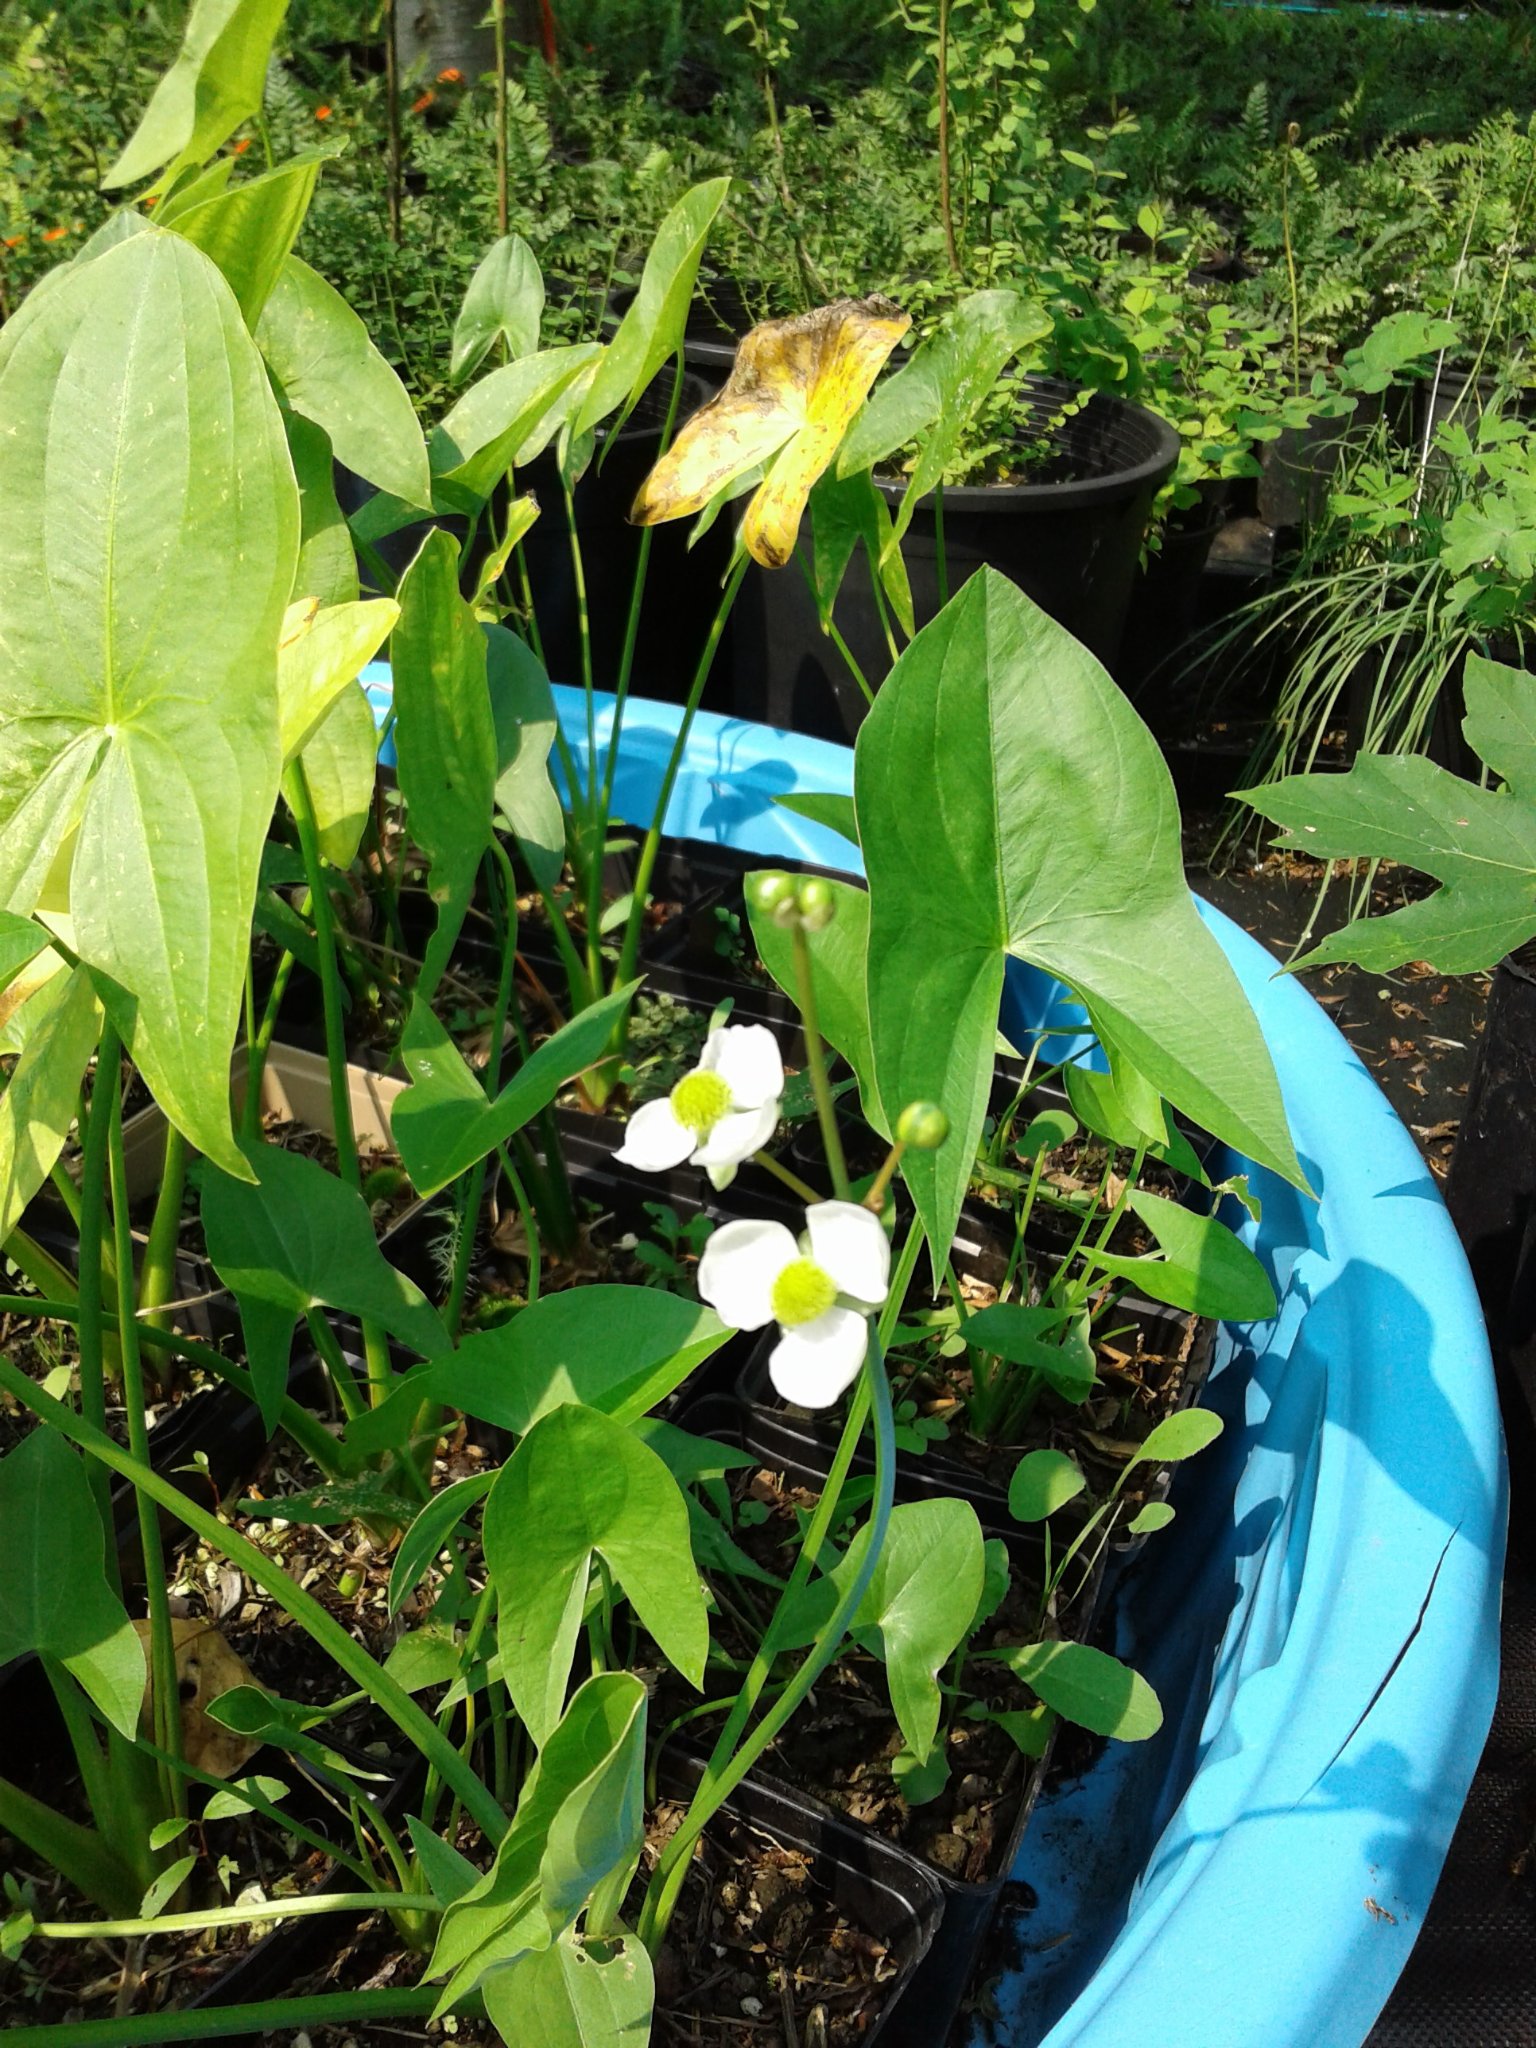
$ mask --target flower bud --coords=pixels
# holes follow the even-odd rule
[[[808,931],[816,932],[824,929],[832,920],[836,911],[836,899],[830,884],[825,878],[811,876],[800,879],[796,893],[796,901],[801,924]]]
[[[752,872],[746,879],[745,888],[746,899],[751,908],[769,916],[775,914],[780,904],[786,901],[793,905],[795,898],[795,878],[782,871],[768,870]]]
[[[895,1134],[898,1142],[907,1147],[919,1150],[935,1150],[944,1143],[949,1133],[949,1120],[940,1106],[932,1101],[918,1101],[907,1105],[898,1116]]]

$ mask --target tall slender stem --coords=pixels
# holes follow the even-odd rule
[[[81,1190],[77,1324],[81,1414],[92,1427],[106,1431],[105,1341],[103,1317],[103,1247],[109,1165],[109,1103],[120,1095],[121,1040],[110,1018],[106,1019],[98,1047],[89,1115],[84,1134]],[[107,1472],[92,1462],[87,1468],[104,1533],[106,1573],[115,1590],[119,1587],[118,1556]]]
[[[797,987],[813,1093],[836,1198],[843,1202],[849,1199],[848,1175],[818,1020],[812,964],[808,939],[802,926],[797,921],[792,932]]]
[[[188,1144],[178,1127],[168,1124],[160,1185],[143,1262],[138,1299],[141,1314],[160,1328],[170,1327],[164,1305],[172,1296],[188,1157]]]
[[[496,107],[497,128],[496,151],[497,202],[497,233],[504,238],[509,231],[509,165],[507,128],[508,114],[508,77],[506,35],[505,0],[493,0],[492,17],[495,42]]]
[[[383,23],[385,46],[385,88],[387,143],[387,208],[390,239],[399,247],[402,239],[403,161],[400,116],[400,90],[398,49],[396,37],[396,0],[383,0]]]
[[[351,1110],[341,986],[333,912],[323,864],[313,806],[302,761],[295,759],[284,778],[284,789],[298,829],[309,888],[321,969],[323,1014],[333,1122],[340,1178],[360,1195],[362,1180]],[[377,1407],[393,1389],[393,1375],[386,1344],[377,1326],[365,1317],[362,1328],[372,1402]]]
[[[648,526],[639,530],[639,540],[623,645],[616,679],[602,794],[603,817],[610,813],[623,719],[631,681],[654,529]],[[685,357],[681,345],[675,358],[673,382],[658,449],[658,461],[670,447],[685,376]]]
[[[643,843],[637,867],[633,899],[626,924],[614,986],[619,987],[633,979],[646,902],[668,808],[691,731],[724,629],[745,575],[749,557],[739,549],[699,661],[663,777],[654,816]]]
[[[950,114],[948,76],[948,45],[950,0],[939,0],[937,71],[938,159],[941,216],[944,230],[947,258],[951,271],[959,275],[961,268],[955,233],[952,202],[950,149]]]
[[[145,1465],[149,1460],[139,1326],[136,1317],[132,1236],[122,1134],[121,1091],[113,1088],[106,1105],[111,1196],[117,1270],[118,1321],[128,1442],[132,1456]],[[156,1740],[179,1763],[181,1744],[181,1710],[159,1517],[153,1504],[141,1493],[135,1494],[145,1578],[150,1635],[151,1697]],[[162,1809],[167,1817],[184,1813],[184,1788],[176,1768],[160,1766]]]

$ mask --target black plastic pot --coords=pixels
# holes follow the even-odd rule
[[[613,689],[619,670],[642,534],[627,518],[641,484],[659,457],[672,373],[664,370],[622,430],[600,446],[572,495],[587,598],[594,683],[601,689]],[[733,541],[729,521],[720,520],[689,550],[690,521],[681,520],[654,527],[631,681],[636,693],[669,702],[684,702],[719,603]],[[583,673],[576,580],[568,520],[556,460],[551,450],[517,473],[518,490],[534,492],[541,514],[523,542],[546,667],[555,681],[580,685]],[[706,708],[723,708],[728,654],[724,646],[716,653],[714,683],[702,700]],[[704,402],[709,391],[697,378],[687,377],[680,403],[678,425]]]
[[[1178,656],[1203,625],[1203,581],[1207,558],[1227,516],[1228,486],[1220,481],[1200,486],[1198,503],[1169,517],[1159,548],[1139,568],[1132,591],[1118,678],[1155,734],[1161,739],[1170,722],[1163,712],[1165,701],[1178,705]]]
[[[1117,668],[1126,616],[1151,506],[1178,459],[1178,435],[1159,415],[1104,394],[1094,394],[1079,413],[1062,420],[1061,408],[1075,399],[1077,388],[1058,378],[1025,378],[1028,411],[1054,453],[1048,475],[1036,483],[945,488],[941,513],[950,593],[984,564],[1003,572],[1112,669]],[[754,568],[744,582],[735,617],[734,708],[743,718],[844,742],[853,737],[867,710],[866,700],[830,638],[823,634],[806,579],[793,567],[778,572]],[[860,548],[850,563],[833,617],[869,685],[876,687],[891,665],[866,557]],[[930,498],[919,506],[903,545],[919,627],[939,611],[936,510]],[[904,493],[901,482],[878,482],[893,509]]]
[[[898,2048],[908,2043],[938,2044],[946,2032],[929,1996],[929,1968],[946,1910],[936,1874],[889,1842],[760,1773],[752,1773],[725,1801],[711,1827],[723,1820],[744,1825],[811,1859],[813,1872],[852,1925],[877,1938],[900,1966],[876,2021],[860,2039]],[[662,1752],[656,1773],[662,1794],[684,1800],[692,1794],[703,1772],[704,1759],[679,1742]]]

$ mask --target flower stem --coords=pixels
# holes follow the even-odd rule
[[[39,1938],[57,1940],[121,1939],[222,1928],[328,1913],[414,1910],[437,1911],[445,1910],[430,1893],[362,1892],[358,1893],[324,1893],[276,1899],[204,1911],[162,1915],[152,1919],[36,1923],[33,1932]]]
[[[824,1198],[806,1182],[765,1151],[759,1150],[753,1156],[754,1162],[786,1185],[802,1200],[808,1203],[819,1203]]]
[[[848,1175],[828,1075],[824,1048],[819,1029],[809,942],[798,920],[792,930],[797,988],[813,1092],[832,1178],[835,1198],[843,1202],[849,1199]]]
[[[666,816],[693,723],[729,616],[751,559],[740,549],[730,571],[718,608],[702,650],[676,736],[663,776],[654,816],[643,843],[637,865],[634,889],[613,986],[620,987],[634,978],[646,902]]]

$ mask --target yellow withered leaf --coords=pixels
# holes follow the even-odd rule
[[[772,466],[751,500],[742,527],[743,543],[756,562],[781,568],[791,557],[809,493],[830,462],[886,359],[910,326],[910,317],[877,295],[863,300],[844,299],[795,317],[759,324],[740,343],[730,377],[718,395],[692,417],[643,484],[629,516],[636,525],[651,525],[696,514],[733,481],[772,457]]]

